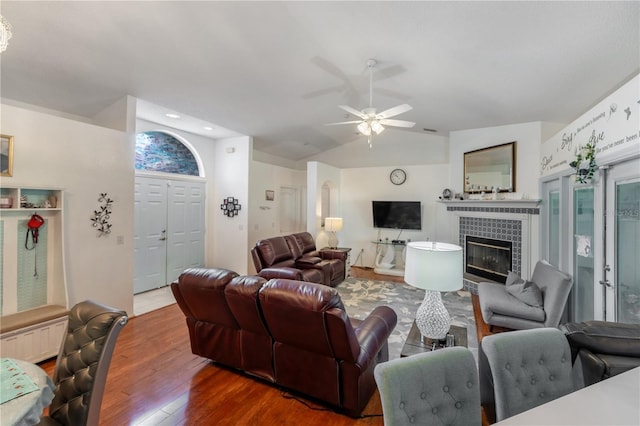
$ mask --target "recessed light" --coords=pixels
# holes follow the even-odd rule
[[[180,117],[179,115],[172,113],[169,113],[165,114],[167,117],[175,119],[179,119]]]
[[[213,130],[213,128],[209,126],[205,126],[204,129],[209,131]]]

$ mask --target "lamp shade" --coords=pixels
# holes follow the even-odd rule
[[[436,291],[454,291],[463,288],[463,254],[462,247],[452,244],[437,242],[412,242],[407,245],[404,278],[406,283],[417,288]]]
[[[343,227],[343,219],[338,217],[328,217],[326,218],[325,219],[325,227],[324,225],[325,231],[327,231],[331,232],[340,231]]]

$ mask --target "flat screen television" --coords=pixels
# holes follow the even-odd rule
[[[421,203],[418,201],[372,201],[373,221],[374,228],[385,228],[407,230],[421,230]]]

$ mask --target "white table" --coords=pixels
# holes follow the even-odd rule
[[[640,425],[640,367],[602,381],[557,399],[496,423],[495,426],[522,425],[578,425],[582,426],[593,425]]]
[[[0,405],[0,424],[3,426],[31,426],[39,423],[44,408],[50,404],[54,396],[54,384],[44,370],[32,363],[14,359],[13,361],[26,373],[30,376],[39,388],[39,390],[26,394],[6,402]]]

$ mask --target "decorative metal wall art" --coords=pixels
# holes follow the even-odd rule
[[[232,197],[228,197],[223,200],[223,204],[221,204],[221,210],[223,210],[223,214],[229,217],[233,217],[239,214],[241,207],[238,200]]]
[[[112,210],[111,211],[113,200],[108,197],[106,193],[101,193],[98,200],[101,204],[99,210],[94,210],[94,216],[91,220],[93,224],[93,227],[97,228],[98,236],[99,237],[103,235],[110,234],[112,225],[109,221]]]

